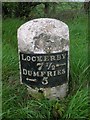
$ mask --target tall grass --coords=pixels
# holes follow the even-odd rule
[[[76,87],[76,88],[80,86],[83,82],[83,84],[87,83],[88,69],[89,68],[88,61],[88,47],[87,32],[88,27],[87,24],[88,20],[87,22],[87,16],[83,15],[83,16],[81,15],[80,17],[74,19],[74,20],[71,24],[69,20],[69,23],[68,23],[70,31],[70,72],[72,77],[73,89]]]
[[[20,20],[14,19],[8,19],[10,18],[6,19],[7,20],[3,21],[2,28],[3,33],[2,40],[2,44],[3,48],[2,46],[3,50],[2,48],[3,59],[2,64],[3,62],[3,69],[2,67],[3,71],[3,79],[5,74],[5,78],[11,75],[11,74],[15,74],[18,73],[18,57],[17,50],[18,52],[17,45],[17,30],[20,25],[24,23],[25,22]]]
[[[68,26],[69,24],[70,34],[70,72],[71,76],[70,83],[70,90],[68,96],[62,100],[48,100],[44,98],[37,100],[29,95],[27,94],[27,90],[25,85],[20,85],[19,80],[18,58],[17,39],[16,35],[18,27],[25,22],[19,19],[11,19],[9,18],[5,20],[3,20],[3,37],[2,35],[3,41],[3,90],[3,97],[2,95],[3,103],[3,110],[2,115],[3,113],[3,119],[7,119],[6,118],[14,120],[25,120],[25,118],[42,120],[43,119],[48,120],[53,119],[51,120],[58,119],[58,120],[65,119],[89,119],[88,114],[88,108],[89,110],[88,103],[88,77],[87,79],[88,72],[87,55],[88,50],[87,49],[87,25],[86,27],[87,21],[87,16],[83,15],[84,16],[77,16],[79,17],[72,20],[74,21],[67,21]]]

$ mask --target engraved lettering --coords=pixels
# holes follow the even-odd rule
[[[24,58],[24,54],[22,54],[22,60],[25,61],[26,61],[26,58]]]
[[[27,61],[30,61],[31,60],[30,56],[27,56]]]
[[[65,74],[66,73],[65,69],[62,69],[62,74]]]
[[[28,71],[28,75],[31,76],[32,76],[32,71]]]
[[[34,70],[33,75],[35,78],[36,76],[39,77],[39,75],[40,77],[39,72],[35,72]]]
[[[61,60],[61,55],[57,55],[57,60]]]
[[[52,76],[52,71],[47,71],[47,75],[48,77]]]
[[[50,56],[50,60],[53,61],[55,61],[55,56],[53,55],[54,56]]]
[[[43,63],[37,63],[37,65],[38,67],[39,65],[38,70],[41,70],[43,66]]]
[[[66,55],[67,54],[62,54],[62,59],[65,59]]]
[[[56,71],[53,71],[53,76],[56,76]]]
[[[42,56],[37,56],[37,62],[42,62],[43,60],[42,61]]]
[[[52,70],[55,70],[55,65],[52,65]]]
[[[49,61],[49,56],[44,56],[44,61]]]
[[[46,73],[47,72],[41,71],[41,77],[43,77]]]
[[[23,75],[27,75],[27,70],[25,69],[23,69]]]
[[[67,66],[68,58],[67,60],[68,55],[67,57],[67,52],[61,52],[63,53],[59,53],[55,54],[57,53],[45,54],[26,54],[20,53],[20,56],[21,66],[22,64],[21,68],[22,78],[22,82],[27,83],[25,84],[30,85],[31,83],[31,88],[34,84],[37,88],[38,86],[41,87],[48,87],[52,86],[51,87],[59,85],[64,83],[67,79],[67,68],[68,70]],[[29,82],[26,82],[27,81]]]
[[[48,79],[47,81],[48,77],[44,77],[42,81],[43,86],[44,85],[48,84]]]
[[[33,63],[34,62],[36,61],[36,57],[34,55],[32,58]]]
[[[60,69],[59,71],[58,69],[57,74],[57,75],[61,75],[62,74]]]

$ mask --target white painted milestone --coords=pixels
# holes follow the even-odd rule
[[[26,84],[29,92],[31,95],[35,94],[39,94],[40,91],[42,91],[42,94],[47,98],[53,99],[54,98],[62,98],[66,96],[68,90],[69,70],[69,30],[67,25],[63,22],[55,19],[47,18],[38,18],[40,19],[35,19],[27,22],[19,27],[18,32],[17,30],[18,46],[19,56],[20,80],[21,82]]]

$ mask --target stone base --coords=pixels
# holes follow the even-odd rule
[[[64,84],[56,87],[48,88],[43,88],[37,89],[39,88],[32,89],[32,88],[27,86],[28,93],[33,97],[37,99],[44,98],[44,97],[50,99],[60,99],[64,98],[67,94],[68,90],[68,83],[66,83]]]

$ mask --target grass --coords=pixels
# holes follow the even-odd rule
[[[19,75],[18,58],[17,37],[17,28],[25,22],[19,19],[14,19],[8,18],[4,20],[3,21],[2,26],[3,34],[2,38],[3,50],[3,63],[2,67],[3,73],[3,81],[2,94],[3,92],[2,99],[2,107],[3,107],[2,111],[3,119],[20,120],[25,120],[25,118],[40,120],[44,119],[45,120],[52,120],[59,119],[57,120],[66,119],[80,119],[89,120],[89,116],[88,111],[89,108],[88,103],[88,77],[87,79],[89,65],[88,67],[87,61],[88,57],[87,56],[88,51],[87,48],[88,43],[87,42],[87,25],[86,27],[87,21],[87,17],[86,15],[82,15],[78,17],[66,22],[68,24],[70,32],[70,72],[71,76],[70,81],[70,90],[68,96],[62,100],[48,100],[44,98],[40,99],[36,99],[27,94],[27,90],[25,85],[20,85],[19,80]]]
[[[88,114],[88,108],[87,110],[88,106],[87,102],[88,100],[88,92],[87,88],[85,88],[81,90],[79,89],[78,89],[74,96],[72,96],[70,101],[68,105],[68,110],[66,112],[65,117],[68,118],[78,118],[76,119],[81,118],[86,119],[88,116],[87,112]]]

